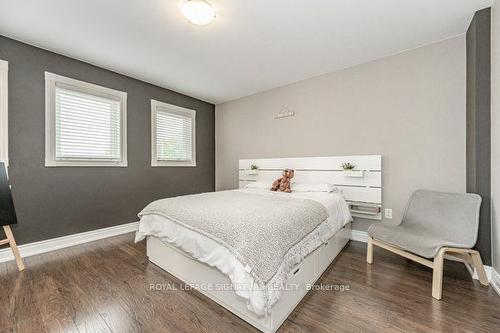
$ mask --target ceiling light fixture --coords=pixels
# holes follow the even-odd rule
[[[212,5],[208,2],[204,0],[186,0],[182,5],[181,10],[186,19],[193,24],[201,26],[206,25],[210,23],[215,19],[216,15],[215,10]]]

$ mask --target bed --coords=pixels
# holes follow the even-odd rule
[[[296,187],[308,190],[289,193],[271,192],[266,185],[279,169],[261,168],[258,173],[252,172],[253,180],[246,178],[242,181],[241,166],[250,161],[240,159],[240,189],[183,196],[155,201],[149,205],[140,213],[141,220],[136,242],[147,237],[147,253],[149,260],[224,307],[263,332],[275,332],[319,277],[346,245],[350,237],[352,200],[346,201],[346,192],[340,186],[324,189],[325,179],[308,175],[308,181],[317,180],[312,186]],[[324,176],[325,170],[334,173],[333,165],[343,158],[319,158],[322,163],[328,162],[330,169],[309,170],[296,168],[296,175],[319,172]],[[315,158],[306,158],[293,161],[281,159],[280,164],[295,167]],[[271,160],[252,160],[264,166]],[[371,159],[366,157],[356,157],[363,161]],[[366,172],[379,172],[372,168]]]

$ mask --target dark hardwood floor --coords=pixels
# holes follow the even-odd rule
[[[129,234],[32,257],[26,259],[27,270],[19,274],[14,262],[0,264],[0,332],[232,332],[259,332],[251,326],[194,290],[150,290],[150,284],[156,283],[180,286],[180,281],[149,262],[146,256],[144,243],[133,244],[133,235]],[[317,282],[325,290],[311,290],[277,332],[500,332],[500,298],[491,288],[483,287],[471,279],[462,264],[450,262],[446,264],[442,302],[431,298],[431,270],[376,248],[373,266],[365,263],[366,244],[352,241]],[[348,290],[340,291],[327,290],[333,285],[348,286]]]

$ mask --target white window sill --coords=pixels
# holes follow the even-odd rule
[[[45,161],[45,167],[127,167],[128,165],[127,161],[86,161],[74,160],[76,161],[68,160],[63,161]]]
[[[152,161],[151,164],[152,167],[196,167],[196,162],[190,161],[185,162],[167,161]]]

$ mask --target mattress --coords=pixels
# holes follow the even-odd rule
[[[136,241],[140,241],[147,236],[153,236],[182,250],[197,260],[216,268],[230,278],[233,289],[237,295],[247,300],[247,308],[258,315],[264,315],[280,297],[281,291],[281,285],[263,290],[256,284],[255,277],[250,273],[251,269],[240,261],[230,249],[209,237],[184,226],[162,215],[150,214],[141,217],[139,229],[136,235]],[[272,192],[259,189],[241,189],[236,191],[259,194],[265,196],[285,196],[313,200],[325,207],[329,217],[319,225],[315,231],[320,237],[321,241],[325,242],[346,224],[351,221],[351,217],[348,206],[340,193],[314,192],[295,192],[289,193]],[[308,241],[314,248],[309,249],[309,253],[296,253],[293,263],[298,263],[321,243]]]

